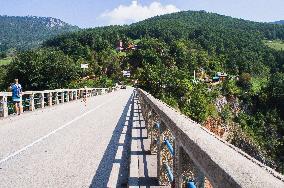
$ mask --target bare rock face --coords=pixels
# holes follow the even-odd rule
[[[261,162],[273,168],[277,167],[274,162],[268,158],[266,153],[243,131],[239,125],[231,121],[225,122],[219,117],[215,118],[209,117],[203,124],[204,127],[217,136],[222,139],[237,147],[249,155]],[[225,105],[229,105],[233,115],[236,117],[241,110],[240,103],[237,98],[232,97],[228,98],[223,96],[219,96],[215,102],[216,109],[220,114],[225,106]]]

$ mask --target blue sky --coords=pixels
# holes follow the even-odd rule
[[[126,24],[138,21],[152,16],[184,10],[204,10],[217,13],[250,20],[267,22],[279,20],[284,20],[284,0],[203,0],[122,0],[0,0],[0,15],[21,16],[28,16],[26,15],[52,17],[58,18],[73,25],[85,28],[113,24]]]

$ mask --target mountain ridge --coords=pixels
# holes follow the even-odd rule
[[[7,51],[8,49],[15,48],[18,50],[24,50],[33,48],[38,46],[44,41],[57,35],[65,33],[79,30],[79,27],[71,25],[59,19],[51,17],[24,16],[14,16],[0,15],[0,28],[4,28],[0,32],[0,51]]]
[[[284,20],[278,20],[280,21],[271,22],[275,24],[279,24],[283,25],[284,24]]]

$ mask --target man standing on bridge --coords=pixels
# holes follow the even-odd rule
[[[15,106],[16,111],[17,115],[20,115],[23,110],[22,109],[22,88],[20,84],[19,83],[18,79],[15,79],[15,83],[11,86],[12,94],[12,99]]]

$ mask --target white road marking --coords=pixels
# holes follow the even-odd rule
[[[16,151],[13,153],[9,155],[3,159],[0,160],[0,164],[1,164],[18,155],[31,147],[36,144],[44,140],[50,136],[54,134],[62,129],[63,129],[71,124],[75,122],[92,112],[98,109],[111,101],[115,99],[114,97],[113,99],[111,99],[93,109],[88,111],[81,115],[68,122],[60,127],[56,129],[44,136],[38,139],[30,144],[27,145],[21,149]]]

